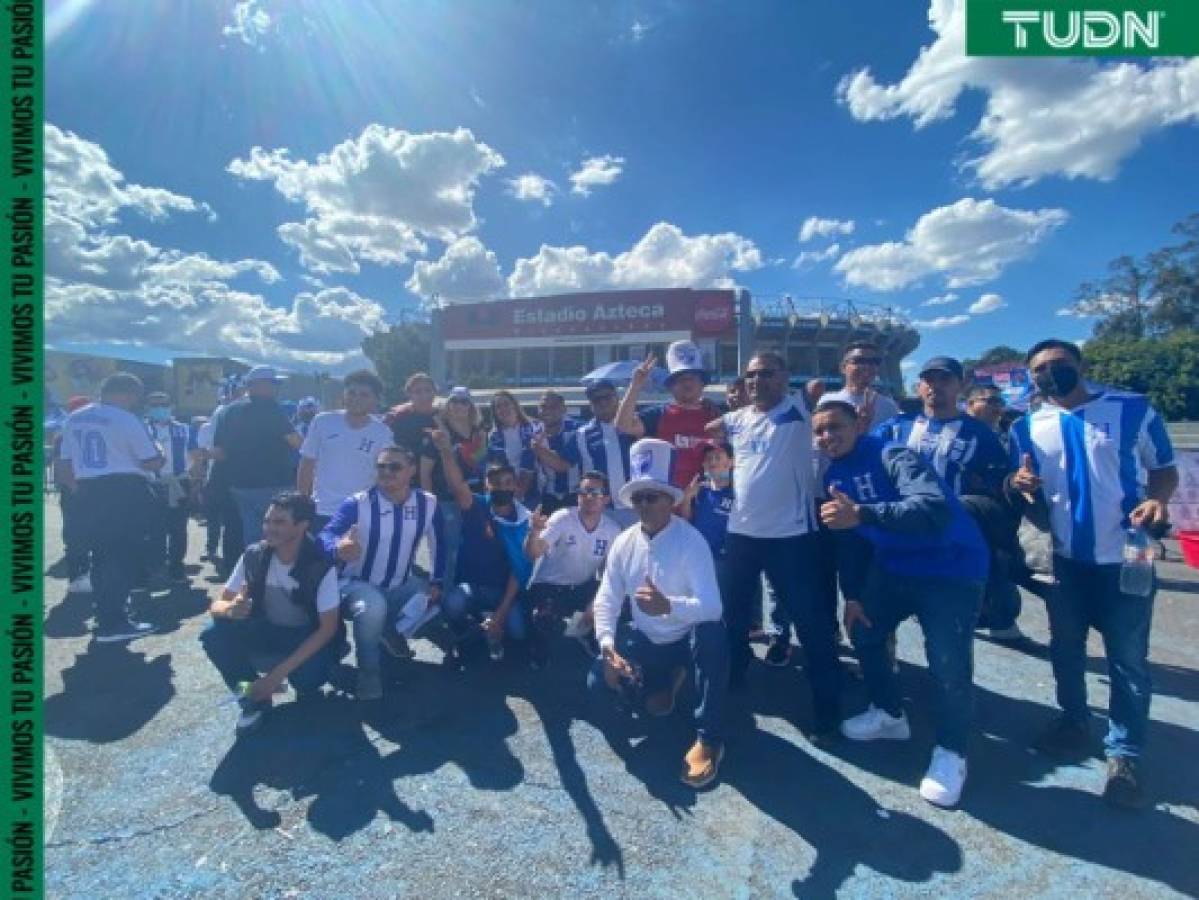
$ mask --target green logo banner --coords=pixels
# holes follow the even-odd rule
[[[1199,56],[1199,0],[1157,0],[1153,2],[1114,2],[1110,0],[1090,0],[1086,2],[1068,2],[1008,0],[966,0],[966,51],[968,56],[1052,57],[1057,56]]]

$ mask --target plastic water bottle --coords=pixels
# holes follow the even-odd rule
[[[1133,596],[1146,597],[1152,593],[1154,578],[1154,550],[1146,532],[1140,528],[1128,528],[1123,551],[1123,561],[1120,572],[1120,592]]]

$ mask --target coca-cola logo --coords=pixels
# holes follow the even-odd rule
[[[696,331],[704,333],[717,333],[725,331],[733,324],[733,306],[727,297],[715,296],[706,296],[697,300],[694,309],[694,322]]]

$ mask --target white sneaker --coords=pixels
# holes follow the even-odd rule
[[[151,624],[127,620],[123,623],[119,623],[115,625],[97,630],[94,634],[94,640],[99,643],[111,643],[136,639],[154,633],[155,627]]]
[[[958,803],[967,774],[966,758],[937,745],[933,750],[929,767],[920,785],[919,792],[922,798],[938,807],[951,808]]]
[[[93,588],[90,573],[85,573],[70,581],[68,588],[68,593],[89,593],[93,592]]]
[[[908,740],[910,736],[910,727],[905,713],[895,718],[883,710],[871,705],[865,712],[842,722],[841,731],[846,738],[858,741],[887,740]]]

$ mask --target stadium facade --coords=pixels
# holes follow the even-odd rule
[[[903,315],[890,309],[842,300],[776,298],[757,303],[746,290],[700,290],[672,288],[568,294],[533,298],[446,305],[432,310],[432,370],[439,383],[486,387],[535,387],[577,383],[580,376],[610,362],[641,359],[651,351],[662,357],[669,342],[694,339],[718,381],[728,381],[741,371],[754,350],[771,349],[783,354],[794,377],[839,379],[839,362],[845,346],[855,340],[872,339],[884,353],[882,379],[891,391],[902,392],[901,361],[919,345],[919,335]]]

